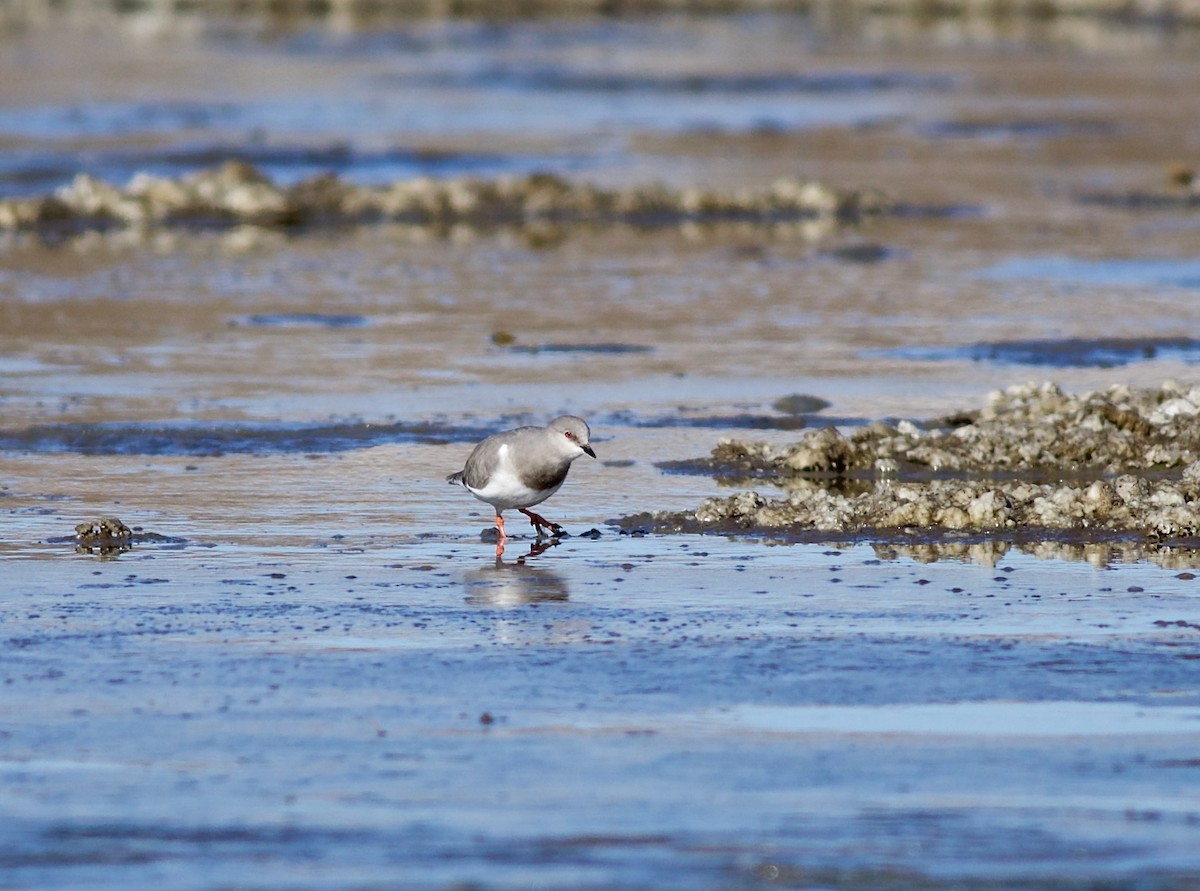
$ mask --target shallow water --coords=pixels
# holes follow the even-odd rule
[[[136,16],[98,25],[27,28],[0,37],[0,194],[41,193],[87,169],[119,180],[140,169],[179,174],[228,156],[247,158],[284,183],[329,167],[354,180],[547,170],[604,183],[759,188],[784,174],[889,190],[910,212],[857,225],[563,228],[548,238],[517,230],[436,232],[398,225],[293,232],[248,228],[0,235],[0,679],[0,885],[15,887],[921,887],[1188,888],[1200,878],[1200,809],[1193,794],[1200,734],[1196,543],[1071,540],[810,540],[623,534],[608,521],[650,510],[686,510],[727,487],[661,466],[706,455],[721,435],[789,443],[799,425],[855,425],[979,408],[989,390],[1048,373],[1070,390],[1195,378],[1195,212],[1185,203],[1095,202],[1096,195],[1165,194],[1167,169],[1200,142],[1196,57],[1161,40],[1023,41],[1004,34],[964,47],[937,30],[831,32],[791,16],[420,24],[341,36],[318,25],[263,41],[236,28],[156,30]],[[496,564],[489,509],[443,481],[483,434],[568,411],[590,419],[598,461],[582,459],[544,512],[574,535],[542,551],[522,528]],[[76,552],[74,525],[115,514],[136,531],[129,550]]]
[[[950,361],[968,359],[973,361],[1010,365],[1045,366],[1050,368],[1083,367],[1112,368],[1142,361],[1167,357],[1189,364],[1196,364],[1200,359],[1200,341],[1185,337],[1163,338],[1148,337],[1138,338],[1111,337],[1107,338],[1070,338],[1059,340],[1002,341],[955,347],[930,347],[900,348],[884,351],[885,355],[916,360]]]
[[[534,559],[497,566],[485,547],[436,529],[409,536],[373,530],[369,518],[355,534],[204,536],[181,547],[140,547],[114,561],[64,555],[64,546],[6,550],[7,604],[6,826],[1,843],[6,874],[14,884],[245,885],[323,887],[387,879],[405,888],[467,880],[498,888],[538,884],[677,887],[754,885],[763,869],[815,871],[833,886],[860,887],[898,872],[957,887],[971,878],[1057,882],[1084,869],[1091,878],[1193,874],[1196,820],[1189,789],[1199,717],[1194,688],[1195,628],[1154,624],[1190,615],[1197,582],[1174,571],[1119,564],[1081,572],[1075,564],[1011,554],[997,567],[879,558],[870,547],[778,546],[692,537],[569,539]]]

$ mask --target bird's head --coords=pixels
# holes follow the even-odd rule
[[[587,423],[581,418],[574,416],[562,416],[553,420],[549,425],[549,429],[561,437],[565,452],[573,458],[585,453],[595,459],[596,455],[590,444],[590,429]]]

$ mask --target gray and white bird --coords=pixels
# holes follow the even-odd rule
[[[527,509],[546,500],[561,487],[574,460],[582,455],[596,456],[590,445],[590,428],[582,418],[568,415],[555,418],[546,427],[526,426],[494,434],[481,441],[470,454],[463,470],[447,476],[448,483],[461,485],[478,499],[494,506],[500,546],[506,538],[502,511],[515,508],[527,516],[540,538],[544,527],[554,534],[561,534],[562,527]]]

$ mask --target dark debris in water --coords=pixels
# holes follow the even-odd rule
[[[832,248],[821,253],[825,256],[842,262],[860,264],[874,264],[895,256],[895,251],[883,245],[872,243],[858,243]]]
[[[817,423],[822,425],[857,426],[865,423],[864,419],[820,415],[832,403],[820,397],[804,394],[790,394],[775,401],[771,406],[777,413],[746,412],[727,414],[707,414],[682,411],[670,414],[646,417],[628,411],[612,413],[609,417],[612,422],[621,426],[640,428],[674,428],[768,430],[799,430]],[[677,462],[681,467],[669,467],[665,463],[658,466],[689,473],[685,465],[689,462]]]
[[[935,122],[922,127],[921,132],[926,138],[937,139],[945,138],[993,140],[1024,139],[1045,139],[1072,136],[1101,136],[1110,134],[1116,130],[1114,122],[1097,120],[1010,119],[987,121],[954,120]]]
[[[832,403],[820,397],[806,394],[791,394],[777,399],[771,406],[777,411],[790,415],[814,414],[830,407]]]
[[[1123,193],[1113,193],[1091,192],[1079,197],[1080,203],[1109,208],[1143,212],[1190,210],[1200,209],[1200,192],[1183,192],[1179,191],[1165,192],[1134,191]]]
[[[646,345],[612,342],[604,343],[582,343],[578,344],[560,343],[552,343],[532,345],[509,344],[508,348],[511,352],[535,355],[545,353],[551,354],[574,353],[611,355],[634,354],[642,354],[654,352],[654,347]],[[497,337],[493,336],[494,343]]]
[[[847,418],[821,415],[818,419],[806,414],[758,414],[754,413],[707,415],[693,415],[675,414],[650,417],[640,417],[630,414],[618,413],[612,417],[620,419],[620,423],[625,426],[647,428],[672,428],[770,430],[800,430],[818,422],[823,425],[856,426],[864,423],[863,418]]]
[[[988,211],[984,205],[951,204],[947,205],[917,204],[899,202],[891,207],[891,215],[900,218],[926,220],[966,220],[982,218]]]
[[[762,95],[787,94],[852,94],[904,90],[945,92],[954,89],[957,78],[941,74],[928,74],[905,71],[870,71],[834,70],[822,72],[712,73],[664,74],[573,70],[563,67],[544,67],[524,70],[490,67],[448,77],[442,72],[435,77],[439,88],[451,84],[460,87],[579,93],[677,95],[681,94]],[[429,82],[429,78],[417,76],[393,79],[399,83]]]
[[[883,351],[885,355],[916,361],[961,361],[988,362],[1004,365],[1023,365],[1062,368],[1082,367],[1111,368],[1142,361],[1173,360],[1191,364],[1200,363],[1200,340],[1186,337],[1115,337],[1111,338],[1086,338],[1040,339],[984,342],[962,346],[936,347],[908,347]]]
[[[795,415],[737,414],[735,415],[685,416],[674,415],[643,419],[636,422],[634,426],[660,428],[670,428],[674,427],[708,429],[798,430],[807,427],[808,423],[804,416]]]

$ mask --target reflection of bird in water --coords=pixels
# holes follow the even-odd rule
[[[506,563],[498,556],[495,563],[466,573],[464,583],[467,590],[466,602],[474,605],[499,607],[525,605],[530,603],[561,602],[568,600],[568,590],[565,580],[558,574],[546,569],[532,567],[525,562],[527,557],[535,556],[558,542],[552,540],[532,544],[529,554],[520,557],[516,562]]]
[[[590,429],[583,419],[573,416],[563,416],[552,420],[547,427],[522,427],[489,436],[478,444],[467,459],[464,469],[447,477],[448,483],[461,485],[477,498],[493,506],[496,514],[497,556],[502,554],[506,537],[502,510],[515,508],[527,516],[540,539],[547,528],[554,536],[562,534],[562,527],[529,510],[554,494],[565,480],[572,462],[583,454],[596,458],[589,443]]]

